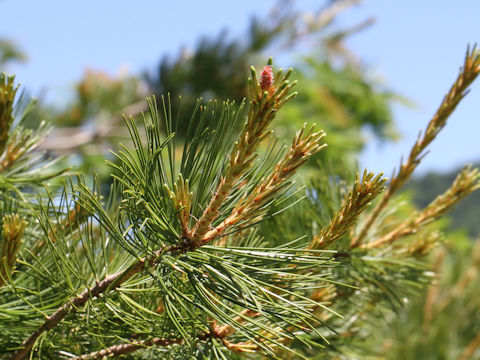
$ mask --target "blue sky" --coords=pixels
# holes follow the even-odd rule
[[[411,145],[416,139],[419,130],[424,128],[457,75],[463,60],[467,44],[480,43],[480,1],[474,0],[451,1],[445,0],[426,0],[420,1],[408,0],[398,1],[366,0],[363,5],[345,14],[341,19],[344,24],[369,16],[374,16],[377,20],[376,24],[364,32],[355,36],[348,43],[353,51],[357,53],[379,73],[383,75],[392,88],[415,102],[416,107],[412,109],[400,106],[394,108],[396,123],[404,138],[397,143],[381,147],[373,142],[362,156],[362,163],[375,170],[386,169],[397,166],[400,154],[407,154]],[[425,172],[433,169],[448,170],[480,159],[480,146],[478,137],[480,130],[480,81],[472,85],[471,93],[463,100],[431,147],[431,151],[419,167],[419,172]]]
[[[275,2],[254,0],[232,1],[164,1],[86,0],[79,2],[61,0],[39,1],[0,0],[0,12],[3,16],[0,25],[0,36],[13,39],[29,56],[28,63],[13,66],[9,69],[17,74],[17,79],[35,94],[46,88],[49,95],[61,102],[67,99],[72,84],[80,78],[85,68],[103,69],[115,74],[121,68],[127,66],[133,74],[153,68],[163,54],[176,55],[182,45],[193,47],[200,35],[209,34],[216,35],[223,28],[228,28],[231,34],[241,34],[246,27],[251,14],[265,15]],[[339,16],[339,24],[349,26],[371,16],[376,18],[376,24],[351,38],[347,44],[361,58],[372,73],[383,78],[390,87],[415,102],[416,107],[411,109],[400,106],[394,106],[395,119],[403,138],[395,144],[380,144],[372,142],[361,157],[361,165],[375,171],[384,171],[388,177],[402,155],[407,154],[419,131],[424,128],[457,74],[468,43],[480,42],[480,0],[451,1],[447,0],[399,1],[365,0],[362,4]],[[480,86],[477,82],[431,148],[431,152],[420,166],[419,173],[435,169],[446,170],[480,159],[479,134]],[[297,8],[313,11],[321,5],[323,1],[297,0]]]

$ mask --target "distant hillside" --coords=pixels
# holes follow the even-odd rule
[[[413,179],[404,187],[408,190],[412,190],[414,194],[414,202],[421,208],[425,206],[439,194],[443,193],[451,184],[462,168],[456,170],[448,173],[429,173],[421,177]],[[480,190],[478,190],[461,201],[448,215],[451,220],[451,229],[456,229],[463,228],[467,230],[470,235],[475,237],[480,235]],[[480,162],[472,166],[480,168]]]

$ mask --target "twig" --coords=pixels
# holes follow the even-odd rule
[[[340,210],[336,212],[329,224],[323,228],[312,240],[309,246],[311,248],[325,248],[339,239],[355,224],[359,216],[374,199],[378,195],[384,190],[384,184],[387,180],[382,178],[383,174],[375,176],[374,173],[369,173],[365,170],[361,181],[357,172],[356,179],[352,190],[346,196],[343,202]]]
[[[85,290],[73,299],[63,305],[55,311],[52,315],[47,317],[43,324],[36,330],[21,344],[21,349],[16,350],[10,360],[21,360],[29,353],[39,336],[45,332],[53,328],[61,322],[65,316],[86,304],[89,299],[97,297],[108,290],[113,290],[148,266],[152,266],[158,262],[163,253],[177,250],[177,247],[170,247],[165,248],[157,251],[153,254],[139,260],[133,265],[126,270],[112,275],[107,276],[100,282],[91,288]]]
[[[181,344],[185,341],[182,339],[154,338],[150,340],[146,340],[134,341],[118,345],[114,345],[104,349],[72,358],[70,360],[98,360],[107,357],[111,358],[130,353],[143,348],[155,346],[168,346],[176,344]],[[226,347],[234,351],[241,351],[242,346],[247,346],[250,344],[244,343],[239,344],[228,342],[225,338],[232,335],[236,330],[229,325],[217,326],[214,325],[211,330],[197,337],[200,342],[212,338],[218,338],[222,340]],[[234,322],[241,322],[245,321],[245,316],[257,316],[258,313],[248,309],[242,311],[243,318],[241,315],[234,318]]]
[[[97,360],[102,359],[105,357],[111,358],[130,353],[135,351],[146,347],[157,346],[167,346],[175,344],[179,344],[183,343],[183,339],[154,338],[150,340],[145,340],[128,343],[121,344],[112,346],[104,349],[79,356],[73,358],[70,360]]]
[[[389,233],[374,241],[360,245],[361,248],[369,249],[392,243],[399,239],[417,232],[424,226],[438,218],[465,197],[480,187],[480,175],[478,169],[472,169],[469,165],[456,178],[449,189],[443,194],[439,196],[424,209],[419,213],[415,213],[405,222],[397,227]]]
[[[211,222],[216,218],[219,209],[225,199],[229,194],[237,181],[249,167],[255,157],[254,151],[260,142],[268,135],[267,128],[275,116],[277,110],[287,101],[296,95],[288,92],[295,83],[289,83],[287,79],[292,71],[288,71],[282,78],[279,70],[275,79],[270,66],[266,66],[263,70],[259,82],[253,67],[250,85],[253,96],[252,105],[245,127],[230,157],[230,165],[227,171],[227,175],[221,179],[216,192],[209,205],[202,216],[197,222],[192,232],[188,249],[178,246],[171,246],[157,251],[151,255],[139,260],[127,270],[109,276],[90,289],[86,289],[79,295],[59,308],[45,320],[43,324],[27,338],[13,355],[12,360],[21,360],[29,353],[40,335],[58,325],[67,314],[86,304],[89,299],[96,297],[108,290],[112,290],[116,288],[146,267],[156,264],[163,253],[180,250],[185,251],[197,248],[205,243],[202,239],[209,229]]]
[[[425,150],[443,128],[445,126],[448,119],[459,103],[468,92],[468,88],[476,78],[480,72],[480,54],[474,46],[473,49],[468,48],[466,54],[464,64],[456,80],[443,100],[432,119],[430,121],[423,135],[420,133],[418,138],[412,149],[406,162],[401,164],[398,173],[393,175],[387,190],[379,204],[377,205],[361,230],[358,236],[353,239],[351,247],[354,248],[360,245],[378,216],[383,212],[392,197],[396,192],[410,177],[414,170],[418,165],[426,154]]]
[[[48,317],[40,327],[36,330],[22,343],[21,349],[16,350],[10,360],[21,360],[30,352],[39,336],[57,325],[70,313],[85,305],[89,299],[97,297],[106,291],[115,289],[141,271],[147,267],[153,266],[160,261],[162,255],[168,252],[173,252],[184,249],[179,246],[170,246],[157,251],[148,257],[140,259],[126,270],[112,275],[106,276],[103,280],[93,287],[85,290],[72,300],[66,303],[55,311],[52,315]],[[119,345],[118,351],[125,351],[132,352],[143,346],[147,346],[146,343],[137,343],[135,347],[131,347],[130,344]],[[219,328],[220,333],[217,337],[227,336],[233,333],[229,325]],[[254,313],[247,309],[246,316],[254,316]],[[101,351],[113,350],[118,349],[114,345],[111,350],[110,348]],[[81,356],[89,356],[98,352]],[[124,354],[127,352],[120,352],[119,354]],[[216,328],[211,331],[217,332]],[[79,359],[90,359],[89,357]],[[238,321],[242,320],[239,317]],[[92,359],[98,359],[94,357]]]
[[[459,360],[466,360],[471,358],[478,347],[480,347],[480,332],[478,332],[476,336],[468,345],[464,351],[458,359]]]
[[[229,216],[216,227],[205,234],[203,242],[208,242],[212,239],[222,235],[227,228],[246,220],[256,219],[262,215],[261,211],[264,206],[275,197],[285,184],[288,179],[295,173],[297,169],[307,161],[313,155],[327,146],[322,141],[326,135],[324,131],[313,132],[313,127],[304,135],[305,126],[297,133],[287,154],[276,165],[272,173],[260,182],[253,190],[249,196],[241,200],[234,208]]]

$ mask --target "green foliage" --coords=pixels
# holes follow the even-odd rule
[[[396,135],[393,127],[390,103],[398,97],[362,72],[362,70],[352,64],[346,63],[340,67],[334,66],[329,62],[322,59],[322,54],[306,58],[296,75],[299,79],[299,95],[296,102],[288,104],[280,115],[277,130],[282,138],[299,126],[304,122],[317,123],[329,134],[329,150],[320,154],[331,163],[345,162],[347,166],[354,167],[354,163],[359,152],[363,149],[366,140],[362,134],[362,130],[366,127],[371,128],[380,139],[394,139]]]
[[[59,190],[38,195],[36,204],[27,200],[21,205],[31,213],[22,218],[19,211],[3,215],[0,324],[2,357],[18,360],[30,355],[37,358],[101,359],[104,355],[137,358],[155,357],[220,359],[254,357],[319,359],[365,357],[378,351],[378,345],[369,343],[379,329],[379,319],[391,319],[432,280],[426,256],[442,238],[432,231],[432,222],[460,199],[479,187],[478,170],[465,169],[445,192],[413,217],[394,202],[389,203],[396,183],[389,183],[381,200],[366,217],[370,204],[385,191],[385,178],[366,172],[353,178],[348,170],[323,172],[310,168],[306,190],[296,188],[291,176],[311,157],[324,148],[324,132],[300,129],[287,149],[270,140],[270,125],[287,101],[293,99],[291,71],[273,71],[269,63],[258,76],[252,67],[247,102],[198,104],[182,137],[176,134],[179,118],[171,109],[169,96],[157,104],[155,98],[148,100],[149,112],[144,114],[140,127],[132,116],[126,120],[132,143],[114,152],[117,161],[109,163],[115,180],[107,198],[102,197],[98,180],[89,188],[82,177],[67,179]],[[12,104],[16,89],[9,79],[6,83],[3,117],[8,127],[16,108]],[[480,73],[480,57],[469,51],[460,78]],[[404,180],[413,169],[405,165],[396,177]],[[437,133],[434,117],[425,136]]]
[[[469,239],[459,235],[451,234],[452,242],[435,251],[433,263],[438,276],[435,282],[423,293],[419,296],[412,298],[399,316],[389,318],[386,324],[376,336],[378,352],[385,355],[381,358],[390,359],[475,359],[480,354],[478,347],[480,330],[477,319],[480,315],[480,306],[478,294],[478,289],[480,285],[479,274],[479,242],[474,243]]]
[[[56,154],[63,155],[67,154],[71,156],[62,160],[65,166],[75,166],[80,172],[89,173],[94,170],[105,184],[110,180],[109,171],[105,166],[105,158],[112,159],[111,155],[106,151],[120,140],[128,138],[128,132],[124,125],[121,112],[139,114],[144,108],[145,84],[137,77],[125,74],[115,77],[101,71],[87,70],[81,81],[76,84],[71,101],[63,108],[59,108],[42,104],[34,109],[25,125],[35,130],[45,117],[55,125],[51,133],[40,146],[44,149]]]
[[[119,165],[111,163],[119,186],[111,190],[111,200],[105,203],[98,195],[98,184],[91,191],[80,178],[67,184],[58,196],[48,193],[35,213],[44,235],[29,249],[20,250],[13,278],[11,268],[7,269],[3,296],[2,349],[15,349],[17,339],[40,325],[42,330],[25,342],[28,353],[31,346],[37,358],[52,358],[54,354],[83,353],[103,347],[114,339],[127,343],[132,341],[132,334],[140,339],[158,334],[168,342],[182,344],[184,356],[192,356],[199,351],[221,359],[233,348],[254,348],[274,357],[276,348],[291,352],[282,339],[292,339],[309,329],[318,331],[308,323],[321,322],[310,309],[315,306],[327,308],[308,297],[311,291],[329,285],[330,269],[336,265],[329,251],[306,249],[294,241],[273,249],[254,232],[248,231],[239,237],[236,231],[228,235],[228,246],[210,245],[202,241],[198,249],[192,240],[181,235],[181,225],[168,188],[172,188],[181,171],[195,196],[191,207],[193,216],[199,217],[209,201],[212,185],[222,180],[220,175],[232,162],[220,155],[226,152],[235,153],[235,120],[247,116],[254,127],[269,118],[268,108],[280,106],[289,89],[280,82],[274,99],[265,101],[266,94],[252,101],[246,113],[227,102],[216,112],[216,104],[198,109],[199,122],[193,121],[185,139],[180,163],[176,161],[175,122],[168,105],[163,103],[159,110],[154,102],[150,102],[150,113],[144,118],[146,137],[141,137],[133,119],[127,121],[133,142],[133,150],[124,149],[118,152]],[[251,164],[249,154],[241,168],[242,190],[238,190],[220,206],[222,214],[233,211],[237,202],[263,182],[262,174],[272,171],[273,160],[283,156],[295,156],[272,149],[263,159]],[[264,214],[255,210],[239,224],[242,228]],[[280,202],[286,194],[284,190],[262,204],[267,208],[272,201]],[[27,354],[21,349],[13,357],[20,358]],[[52,327],[47,338],[37,336]],[[54,312],[42,325],[44,314]],[[218,224],[226,215],[221,215],[213,224]],[[108,326],[108,334],[97,329]],[[19,326],[10,327],[14,320]],[[225,345],[232,340],[232,347]]]
[[[143,99],[144,94],[141,88],[141,81],[135,77],[125,74],[115,77],[101,71],[87,70],[83,78],[75,87],[75,91],[72,102],[68,105],[66,110],[58,115],[54,120],[57,125],[70,127],[82,125],[86,121],[92,121],[92,119],[100,123],[109,121],[113,117],[118,116],[119,111]]]
[[[463,68],[442,104],[391,181],[365,170],[361,176],[353,170],[350,160],[364,143],[358,133],[364,126],[372,127],[379,137],[392,138],[389,104],[395,97],[344,58],[332,65],[332,38],[325,39],[325,58],[307,58],[298,75],[302,81],[301,93],[294,102],[292,71],[274,70],[270,60],[258,76],[253,67],[247,82],[243,81],[250,59],[276,42],[290,46],[299,40],[298,13],[278,12],[272,23],[253,20],[248,41],[204,40],[192,57],[163,62],[157,80],[162,90],[175,86],[188,94],[179,108],[176,95],[148,99],[141,116],[124,118],[130,142],[117,146],[107,163],[113,180],[108,192],[99,178],[67,177],[35,150],[44,135],[43,129],[25,130],[29,104],[20,96],[12,78],[2,75],[0,83],[0,334],[0,359],[95,359],[118,357],[130,359],[243,359],[306,359],[399,358],[458,357],[465,360],[479,354],[480,338],[478,326],[478,246],[472,249],[465,240],[431,258],[432,251],[445,241],[437,219],[461,199],[480,187],[478,170],[466,167],[438,197],[418,210],[396,191],[405,183],[480,71],[480,56],[475,49],[467,51]],[[77,132],[87,118],[102,122],[139,97],[139,81],[134,78],[118,81],[91,72],[79,86],[72,105],[56,120]],[[307,36],[325,28],[333,20],[330,14],[307,28]],[[199,93],[206,98],[232,96],[234,101],[192,100]],[[294,138],[285,145],[271,131],[280,122],[280,138]],[[303,121],[320,123],[331,135],[307,125]],[[324,155],[325,140],[331,138],[330,155]],[[329,13],[349,2],[334,2]]]

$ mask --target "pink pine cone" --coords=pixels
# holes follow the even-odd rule
[[[260,80],[260,88],[264,91],[268,91],[272,86],[274,82],[274,77],[272,67],[268,65],[263,68],[263,69],[261,73]]]

